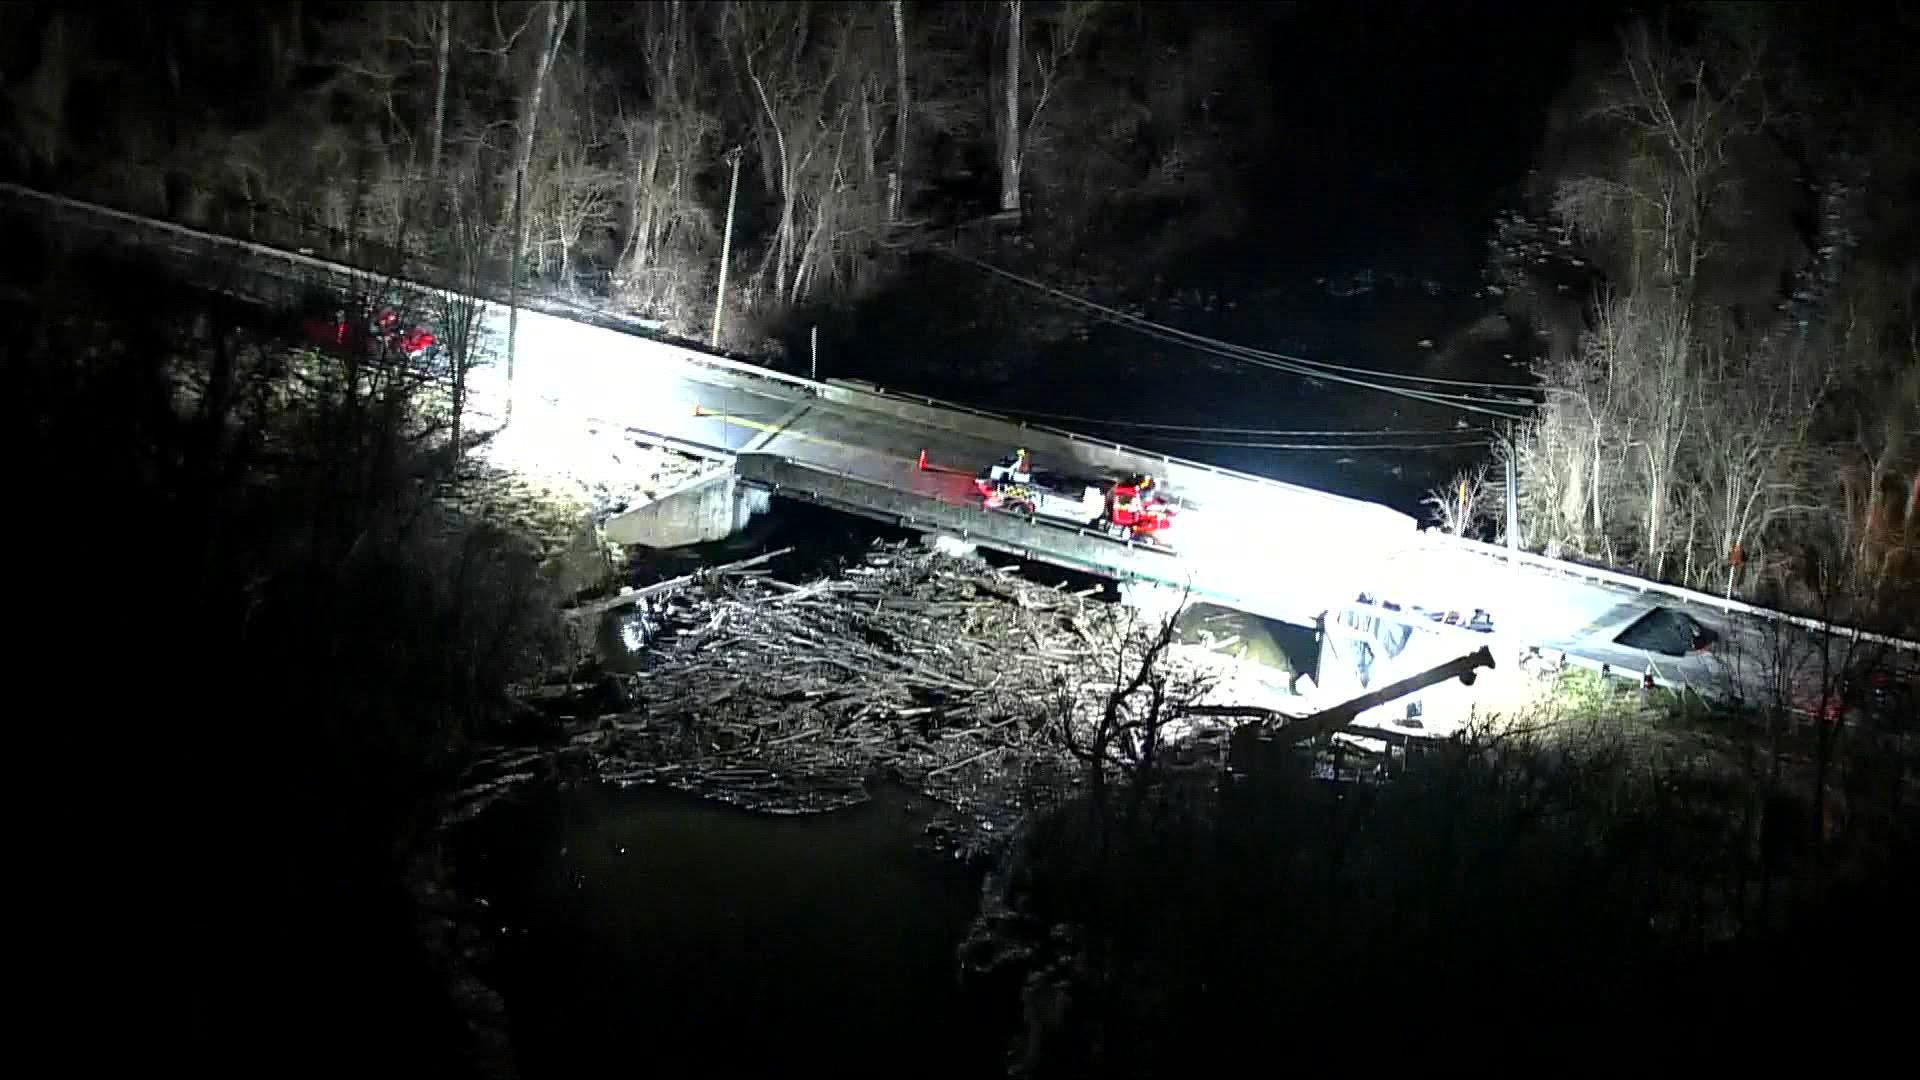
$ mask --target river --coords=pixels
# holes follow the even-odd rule
[[[523,1077],[578,1077],[682,1065],[718,1076],[772,1075],[776,1070],[834,1075],[993,1076],[1004,1044],[990,1016],[961,992],[954,951],[978,903],[978,873],[936,854],[925,840],[931,805],[901,789],[881,788],[863,807],[797,818],[759,815],[652,791],[583,784],[534,791],[498,804],[462,830],[454,848],[463,890],[484,903],[495,948],[483,976],[504,996]]]

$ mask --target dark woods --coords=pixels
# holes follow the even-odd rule
[[[7,427],[24,463],[15,495],[59,527],[19,590],[36,612],[37,681],[70,688],[46,704],[65,715],[22,718],[53,731],[67,754],[105,769],[126,809],[85,831],[121,854],[99,872],[103,895],[119,897],[102,929],[128,992],[150,997],[129,1022],[143,1032],[149,1066],[206,1076],[290,1053],[271,1070],[307,1075],[378,1052],[395,1065],[439,1071],[464,1038],[426,959],[408,891],[432,853],[426,843],[468,746],[496,737],[509,714],[508,688],[552,653],[554,603],[527,542],[449,509],[456,474],[447,406],[401,366],[349,363],[296,346],[268,312],[174,286],[155,268],[52,251],[34,231],[9,229],[10,249],[37,279],[7,291],[3,366],[21,392],[9,396]]]
[[[1223,10],[1069,0],[982,4],[895,2],[456,3],[444,2],[94,8],[11,5],[7,146],[16,176],[121,207],[243,235],[302,239],[305,246],[393,245],[437,255],[451,221],[483,223],[490,276],[501,281],[511,258],[529,287],[593,296],[692,333],[704,330],[727,227],[731,154],[743,155],[731,305],[770,320],[808,301],[851,296],[880,282],[900,245],[926,228],[1042,205],[1045,230],[1066,237],[1099,228],[1103,214],[1132,207],[1135,224],[1198,201],[1227,205],[1272,114],[1266,97],[1235,92],[1234,78],[1260,70],[1260,36]]]
[[[1909,124],[1920,90],[1905,54],[1920,25],[1903,4],[1862,19],[1801,21],[1799,9],[1717,4],[1682,7],[1592,42],[1552,110],[1541,167],[1529,186],[1544,232],[1522,241],[1528,222],[1503,220],[1497,235],[1511,241],[1494,270],[1520,310],[1557,333],[1537,371],[1546,394],[1538,416],[1512,444],[1519,463],[1524,545],[1698,588],[1841,620],[1911,630],[1920,572],[1920,265],[1914,246],[1920,153]]]
[[[1239,231],[1304,172],[1394,152],[1381,124],[1340,126],[1330,91],[1275,92],[1282,80],[1334,85],[1275,42],[1320,40],[1293,7],[1107,3],[429,3],[9,5],[0,11],[7,165],[15,180],[202,227],[386,266],[402,251],[464,280],[571,293],[703,333],[721,261],[731,151],[742,166],[730,288],[764,333],[794,309],[899,283],[910,251],[950,225],[998,217],[1059,256],[1125,245],[1136,272]],[[91,782],[86,763],[119,758],[135,797],[87,850],[122,850],[102,922],[138,940],[84,975],[127,991],[151,1066],[193,1072],[444,1072],[462,1029],[431,969],[406,890],[465,749],[500,732],[515,683],[554,653],[553,599],[524,540],[460,513],[452,404],[401,367],[360,367],[292,347],[275,316],[174,285],[159,267],[89,257],[10,224],[0,356],[19,519],[48,523],[18,567],[35,680],[59,689],[23,722],[55,730],[71,784]],[[1024,838],[1002,882],[1032,947],[1015,983],[1034,1071],[1158,1075],[1200,1058],[1268,1060],[1303,1045],[1360,1059],[1408,1037],[1451,1057],[1522,1045],[1546,1055],[1643,1032],[1763,1054],[1770,1032],[1877,1030],[1874,970],[1904,970],[1912,836],[1905,747],[1852,739],[1816,748],[1746,733],[1723,768],[1637,754],[1610,738],[1570,749],[1473,745],[1377,790],[1287,778],[1224,792],[1176,783],[1062,811]],[[1911,631],[1920,499],[1920,355],[1915,352],[1913,72],[1897,25],[1779,6],[1715,5],[1596,36],[1551,115],[1522,230],[1575,254],[1586,272],[1571,286],[1511,260],[1495,267],[1514,312],[1553,332],[1540,418],[1517,433],[1526,544],[1707,588]],[[1469,109],[1459,142],[1493,154]],[[1847,794],[1843,821],[1827,823],[1827,786]]]

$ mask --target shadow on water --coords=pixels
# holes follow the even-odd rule
[[[711,1075],[771,1075],[776,1068],[847,1075],[981,1076],[994,1074],[1001,1041],[984,1036],[958,986],[955,948],[977,904],[978,878],[923,846],[929,806],[905,791],[882,789],[868,805],[831,814],[789,818],[757,815],[655,792],[584,785],[536,794],[494,807],[459,838],[458,863],[468,893],[485,899],[495,943],[491,981],[505,996],[523,1076],[571,1077],[684,1063]]]
[[[768,568],[783,580],[800,581],[829,572],[859,557],[877,542],[895,542],[916,537],[919,533],[779,496],[766,512],[756,515],[745,530],[724,540],[661,550],[636,549],[628,583],[637,587],[789,547],[794,550]]]

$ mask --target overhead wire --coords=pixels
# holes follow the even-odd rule
[[[1203,352],[1326,381],[1353,385],[1402,397],[1510,421],[1525,420],[1521,415],[1487,407],[1481,403],[1494,404],[1523,405],[1526,403],[1492,399],[1482,399],[1396,387],[1385,386],[1315,369],[1248,358],[1224,349],[1191,341],[1184,341],[1173,334],[1149,325],[1126,324],[1144,335]]]
[[[1441,428],[1328,430],[1278,429],[1228,426],[1171,424],[1145,420],[1107,418],[1011,407],[1004,407],[1003,411],[1025,417],[1070,423],[1127,428],[1146,431],[1167,431],[1277,437],[1341,437],[1430,436],[1457,435],[1489,429],[1482,425]]]
[[[1159,439],[1155,441],[1233,449],[1276,449],[1310,451],[1362,451],[1484,448],[1488,445],[1486,440],[1467,440],[1447,442],[1415,443],[1339,444],[1217,440],[1198,438],[1172,437]]]
[[[1098,310],[1117,318],[1153,326],[1179,336],[1245,354],[1252,358],[1299,364],[1328,370],[1395,380],[1487,389],[1503,389],[1532,392],[1538,390],[1535,386],[1518,383],[1455,379],[1391,372],[1378,369],[1338,364],[1259,349],[1160,324],[1141,316],[1121,311],[966,255],[942,251],[944,255],[1077,306]]]
[[[1485,406],[1525,407],[1531,403],[1511,398],[1496,398],[1386,385],[1354,378],[1343,372],[1359,372],[1373,376],[1448,385],[1532,391],[1536,388],[1514,384],[1441,379],[1436,377],[1404,375],[1310,360],[1254,349],[1171,327],[1097,303],[957,252],[940,251],[943,256],[1006,279],[1150,337],[1218,356],[1310,378],[1317,378],[1512,421],[1524,420],[1523,416]]]

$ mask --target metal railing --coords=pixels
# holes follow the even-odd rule
[[[895,400],[953,413],[969,415],[1025,430],[1038,432],[1066,439],[1073,443],[1129,455],[1143,459],[1211,474],[1215,476],[1324,500],[1377,507],[1389,513],[1398,513],[1380,504],[1196,461],[1154,452],[1113,441],[1096,439],[1065,429],[1042,423],[1037,423],[929,396],[890,390],[856,380],[837,380],[827,380],[834,387],[866,394],[886,400]]]
[[[1136,581],[1181,591],[1192,599],[1291,621],[1299,620],[1312,602],[1275,594],[1251,595],[1212,584],[1183,561],[1179,549],[1109,535],[1068,523],[946,503],[835,468],[807,463],[777,454],[743,453],[735,459],[735,472],[742,483],[835,509],[913,529],[948,533],[968,542],[1017,556],[1123,581]],[[1073,551],[1075,544],[1084,542],[1087,550]],[[1100,556],[1098,551],[1112,551],[1111,559]]]
[[[553,317],[594,326],[669,353],[682,363],[817,398],[830,388],[995,422],[1014,429],[1040,432],[1079,444],[1301,495],[1371,506],[1378,505],[1276,480],[1145,450],[924,395],[908,394],[846,380],[823,383],[651,337],[617,314],[586,309],[562,300],[535,295],[521,298],[523,308]],[[444,283],[385,274],[254,241],[232,237],[0,181],[0,195],[99,222],[114,222],[133,230],[208,249],[243,253],[252,258],[345,282],[389,280],[395,284],[452,293],[505,310],[507,301],[492,288],[482,295],[467,294]],[[1688,603],[1920,653],[1920,642],[1861,630],[1599,568],[1496,547],[1430,530],[1425,537],[1489,558],[1508,560],[1551,573],[1667,596]],[[1038,527],[1055,528],[1144,550],[1165,551],[1157,547],[1119,540],[1068,525],[1036,521]],[[428,263],[396,249],[407,271],[423,278],[439,277]],[[326,235],[336,247],[341,238],[322,229],[313,236]],[[838,471],[806,464],[807,469],[831,473]]]
[[[311,255],[164,221],[0,181],[0,195],[97,222],[113,222],[143,235],[164,237],[176,243],[184,243],[204,254],[219,251],[242,253],[251,259],[350,284],[384,280],[394,285],[454,294],[504,312],[509,305],[504,290],[492,288],[470,294],[419,262],[406,268],[418,277],[406,277],[360,268]],[[671,353],[680,361],[816,396],[823,384],[645,335],[631,321],[615,314],[585,309],[569,302],[536,294],[519,297],[519,305],[526,310],[603,329]],[[125,231],[114,233],[115,238],[125,243],[127,236]]]
[[[1633,591],[1663,595],[1689,604],[1791,625],[1822,633],[1828,633],[1911,652],[1920,652],[1920,642],[1890,636],[1754,605],[1742,601],[1583,564],[1566,561],[1455,536],[1436,529],[1429,529],[1422,535],[1425,541],[1501,561],[1509,561],[1548,573],[1579,578]]]

